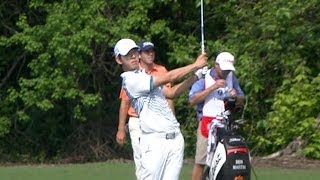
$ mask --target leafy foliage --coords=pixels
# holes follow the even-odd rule
[[[317,84],[312,85],[308,84],[313,78],[318,76],[319,68],[319,43],[316,39],[320,36],[317,32],[318,27],[314,22],[319,22],[317,1],[310,1],[305,2],[290,1],[262,1],[250,3],[247,1],[243,1],[226,3],[222,6],[224,11],[231,12],[226,20],[226,31],[228,32],[225,37],[219,39],[220,44],[225,44],[227,50],[239,55],[236,61],[238,75],[247,95],[248,106],[246,109],[245,116],[249,121],[245,132],[250,132],[255,135],[248,135],[249,140],[252,144],[255,153],[269,153],[284,147],[291,140],[300,135],[307,139],[307,134],[314,131],[314,120],[319,112],[319,110],[314,102],[319,101],[316,89]],[[293,107],[292,103],[296,103],[297,107]],[[294,124],[300,128],[292,128]],[[316,139],[320,137],[312,133]],[[309,79],[301,82],[297,82],[303,79]],[[312,94],[313,98],[306,98]],[[239,9],[234,11],[234,6]],[[300,124],[296,124],[299,119]],[[297,108],[301,108],[300,112]]]
[[[319,133],[319,125],[316,120],[319,115],[320,110],[318,104],[319,100],[320,74],[313,78],[309,76],[310,70],[302,64],[295,69],[295,76],[292,80],[288,80],[281,90],[277,93],[273,107],[273,111],[269,113],[268,133],[265,138],[269,140],[267,145],[277,148],[281,147],[291,141],[296,137],[301,136],[310,143],[305,150],[306,155],[315,158],[319,158],[318,149],[313,145],[320,140]]]
[[[129,37],[138,42],[146,39],[154,42],[157,49],[157,63],[165,65],[169,70],[190,63],[200,51],[200,11],[199,2],[188,0],[134,0],[130,1],[116,0],[105,1],[101,0],[83,1],[59,0],[34,0],[26,2],[4,0],[0,5],[0,92],[0,153],[4,159],[45,161],[70,157],[78,161],[95,160],[120,156],[129,158],[130,146],[118,147],[114,141],[119,103],[118,96],[121,80],[119,76],[121,69],[113,60],[112,47],[119,38]],[[308,142],[304,151],[306,156],[320,158],[319,144],[320,136],[314,121],[319,116],[319,71],[320,67],[319,54],[320,11],[317,0],[295,1],[280,1],[206,0],[204,8],[205,32],[205,46],[210,58],[210,65],[219,51],[229,51],[235,55],[236,59],[237,76],[247,96],[247,104],[244,115],[247,122],[244,131],[254,153],[261,154],[270,153],[283,147],[296,137],[301,136]],[[195,149],[195,135],[197,123],[194,108],[188,105],[187,96],[183,95],[175,101],[177,117],[181,125],[185,140],[186,156],[192,156]]]

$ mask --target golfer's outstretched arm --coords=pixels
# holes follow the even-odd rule
[[[172,70],[160,76],[154,77],[153,82],[154,87],[157,87],[163,85],[167,83],[176,81],[182,78],[186,75],[191,72],[193,72],[207,65],[207,57],[206,53],[202,53],[204,54],[199,55],[194,63],[188,65],[183,67]]]
[[[176,85],[169,89],[168,87],[167,89],[165,88],[163,89],[163,93],[166,98],[174,98],[178,97],[194,83],[199,78],[195,75],[193,75],[191,76],[182,82]]]

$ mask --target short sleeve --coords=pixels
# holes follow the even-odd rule
[[[191,99],[194,94],[202,91],[205,89],[205,83],[203,78],[198,80],[192,85],[192,86],[189,92],[189,99]]]
[[[123,79],[123,87],[126,91],[128,96],[132,98],[136,98],[150,93],[153,89],[153,77],[139,70],[140,71],[130,71],[122,73],[121,76]]]
[[[245,96],[245,95],[239,84],[238,80],[234,75],[233,80],[233,88],[236,90],[237,94],[241,96]]]

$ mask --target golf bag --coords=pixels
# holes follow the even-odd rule
[[[241,121],[233,121],[232,113],[226,108],[227,110],[221,114],[221,120],[225,126],[223,128],[215,126],[214,123],[211,123],[208,140],[207,166],[203,175],[202,180],[250,180],[251,172],[250,153],[246,143],[244,139],[237,131],[239,129]],[[212,137],[216,135],[216,138]]]
[[[250,180],[251,169],[249,152],[243,139],[241,136],[233,135],[223,137],[222,142],[219,142],[211,166],[210,164],[211,173],[215,179],[220,180]],[[219,159],[221,159],[219,164]]]

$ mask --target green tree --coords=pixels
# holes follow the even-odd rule
[[[119,76],[122,71],[112,57],[112,47],[119,38],[129,37],[138,42],[146,39],[154,42],[157,48],[157,62],[171,69],[192,62],[200,50],[200,1],[183,0],[134,0],[130,1],[116,0],[102,0],[80,1],[63,0],[55,1],[35,0],[22,2],[5,0],[0,3],[0,130],[0,153],[4,159],[33,160],[38,161],[60,159],[71,157],[75,160],[99,160],[120,155],[128,157],[129,147],[119,148],[114,141],[117,122],[118,106],[118,93],[122,82]],[[253,153],[261,154],[270,153],[283,147],[297,136],[302,136],[307,142],[304,155],[319,158],[319,135],[314,122],[319,113],[319,68],[319,40],[320,25],[318,0],[296,1],[280,1],[206,0],[204,8],[205,32],[205,43],[211,64],[219,51],[229,51],[236,56],[237,75],[247,97],[247,103],[244,113],[247,122],[244,131]],[[187,104],[187,94],[175,100],[177,117],[181,124],[185,138],[187,156],[194,154],[196,121],[194,108]]]
[[[313,143],[318,142],[319,134],[315,133],[310,134],[309,130],[315,131],[314,120],[320,111],[317,105],[313,101],[319,102],[319,96],[317,80],[320,67],[319,58],[319,40],[319,10],[318,1],[311,0],[302,2],[298,1],[261,1],[253,3],[246,1],[232,2],[224,5],[223,11],[231,12],[226,20],[226,36],[220,39],[238,58],[236,62],[239,68],[238,74],[247,94],[248,106],[245,113],[250,125],[246,131],[253,133],[248,135],[249,139],[257,153],[269,153],[284,147],[292,140],[296,137],[301,135],[308,141],[311,137]],[[302,127],[292,128],[296,121],[304,125]],[[307,105],[301,109],[297,109],[294,103]],[[238,10],[232,11],[236,6]],[[312,98],[306,98],[312,94]],[[305,134],[312,135],[310,138]],[[310,156],[312,153],[305,153]],[[306,85],[312,81],[311,85]],[[291,101],[294,97],[295,101]]]

